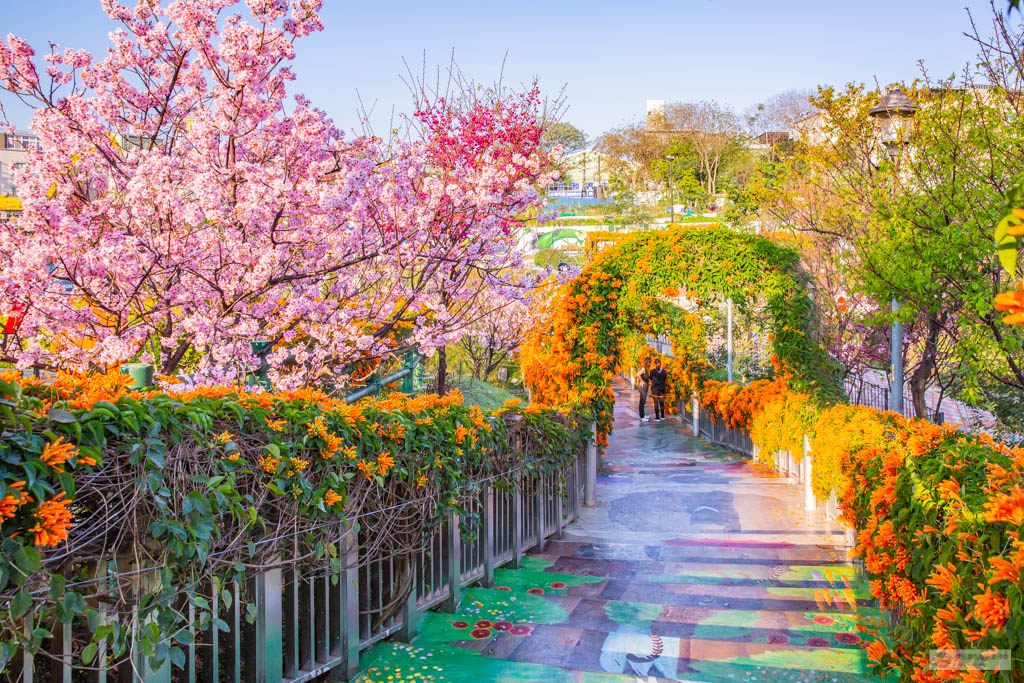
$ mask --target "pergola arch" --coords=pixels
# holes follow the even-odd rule
[[[716,298],[730,298],[741,311],[755,302],[763,305],[767,315],[766,326],[774,356],[792,373],[795,384],[811,394],[836,396],[841,392],[838,369],[827,355],[816,334],[816,312],[807,274],[802,271],[797,253],[762,237],[721,228],[681,228],[637,233],[601,251],[576,279],[565,285],[540,316],[536,335],[524,346],[522,356],[524,377],[536,402],[591,410],[603,434],[610,428],[614,398],[610,386],[624,336],[639,325],[649,325],[651,333],[667,333],[696,383],[703,378],[703,330],[688,314],[666,309],[666,297],[678,289],[704,304]]]

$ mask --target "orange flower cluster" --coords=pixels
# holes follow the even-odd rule
[[[395,461],[391,454],[385,451],[379,454],[376,463],[378,473],[382,476],[386,476],[390,468],[394,466]]]
[[[28,533],[33,535],[34,545],[54,547],[67,537],[74,516],[68,508],[72,501],[65,499],[65,493],[61,492],[52,499],[43,502],[34,513],[36,523],[27,529]]]
[[[66,461],[74,457],[77,453],[76,448],[70,443],[64,442],[63,437],[58,437],[56,441],[50,443],[45,446],[40,458],[45,463],[59,472],[64,472],[63,465]]]
[[[705,382],[700,398],[702,406],[724,421],[727,427],[735,429],[750,429],[754,416],[762,412],[768,404],[784,399],[787,394],[789,377],[784,375],[767,379],[757,380],[741,387],[735,383],[712,381]]]
[[[23,480],[8,483],[6,486],[7,491],[5,495],[0,501],[0,519],[5,519],[14,517],[20,507],[28,503],[32,503],[32,497],[22,491],[27,481]]]
[[[974,616],[985,625],[986,629],[1002,629],[1010,613],[1009,602],[1005,596],[998,594],[993,594],[991,588],[986,588],[984,593],[973,596],[975,605]]]
[[[338,453],[343,451],[344,446],[343,439],[330,431],[325,430],[323,437],[324,444],[321,450],[320,454],[323,459],[331,459]]]
[[[941,679],[929,670],[928,649],[937,648],[1011,649],[1015,631],[1024,627],[1024,602],[1018,589],[1024,574],[1024,450],[996,442],[987,435],[965,436],[954,429],[860,406],[837,405],[821,410],[777,376],[768,385],[741,387],[720,382],[704,382],[701,403],[731,427],[748,428],[764,459],[771,461],[771,450],[799,447],[804,433],[810,438],[813,463],[812,484],[820,500],[837,490],[844,521],[858,529],[856,552],[871,577],[871,592],[882,608],[899,611],[910,625],[903,640],[890,647],[879,630],[868,629],[864,640],[869,659],[880,668],[914,680],[974,680],[971,672],[950,672]],[[761,464],[756,473],[771,476],[771,469]],[[926,556],[944,558],[928,564]]]

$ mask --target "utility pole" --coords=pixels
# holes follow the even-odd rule
[[[668,173],[669,179],[668,181],[670,193],[670,223],[674,223],[674,190],[672,182],[673,176],[673,168],[672,163],[675,158],[673,155],[667,155],[666,158],[668,162]]]
[[[900,159],[906,142],[904,131],[908,122],[919,108],[898,88],[889,91],[869,112],[870,117],[884,126],[884,145],[893,168],[893,180],[891,192],[891,202],[895,205]],[[903,392],[903,325],[894,318],[900,309],[900,304],[894,293],[891,302],[891,311],[894,316],[891,335],[891,361],[890,410],[902,414],[904,401]]]
[[[734,377],[733,366],[733,302],[731,296],[727,301],[727,381],[732,382]]]

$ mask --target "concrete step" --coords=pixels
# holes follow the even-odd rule
[[[396,683],[400,681],[441,681],[455,683],[501,681],[520,683],[627,683],[636,681],[636,676],[601,672],[575,670],[565,667],[506,660],[483,656],[473,650],[444,645],[426,647],[387,642],[376,644],[361,655],[361,672],[355,680],[360,683]],[[654,678],[645,680],[661,682],[671,679]]]
[[[722,565],[821,565],[848,564],[847,549],[842,546],[811,542],[792,536],[783,541],[781,534],[762,540],[734,534],[732,538],[677,538],[658,544],[639,542],[587,542],[568,540],[546,542],[542,553],[537,557],[553,562],[560,558],[579,561],[580,567],[597,560],[640,562],[690,563]],[[819,533],[818,539],[826,537]]]

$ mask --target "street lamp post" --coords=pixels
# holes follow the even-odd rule
[[[670,224],[674,222],[674,190],[672,182],[673,178],[673,170],[672,163],[676,157],[672,155],[667,155],[666,158],[668,162],[670,198]]]
[[[904,128],[906,123],[916,112],[918,108],[901,89],[897,88],[888,92],[881,101],[869,110],[869,116],[882,124],[885,136],[883,140],[887,155],[893,164],[894,174],[891,195],[894,205],[895,200],[900,158],[905,144]],[[902,352],[903,342],[903,325],[894,318],[901,305],[894,294],[891,301],[891,310],[894,315],[891,336],[891,368],[890,409],[902,415],[904,404],[903,378],[904,373]]]

